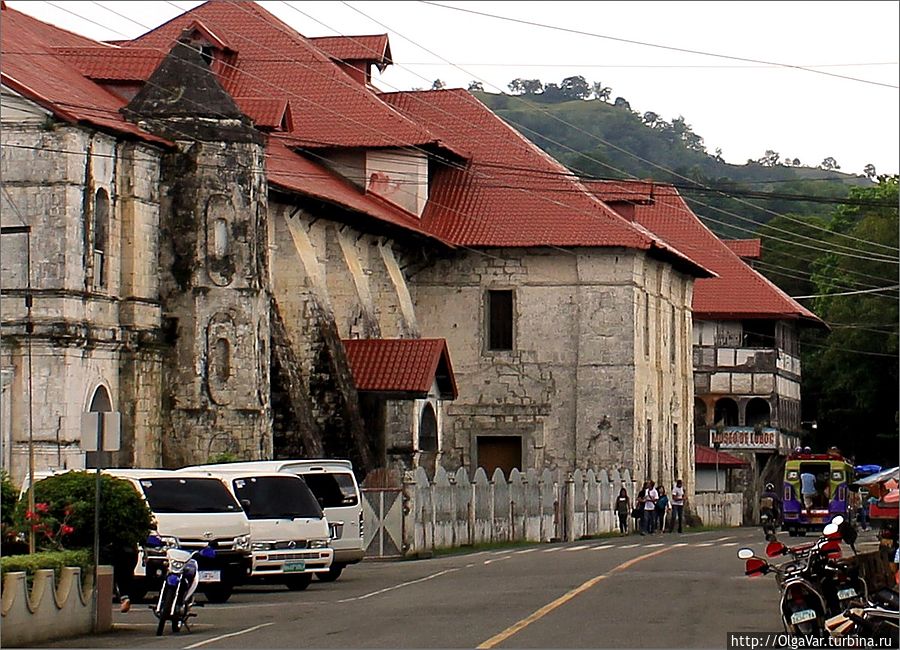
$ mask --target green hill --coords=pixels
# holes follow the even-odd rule
[[[864,176],[845,174],[837,170],[803,166],[797,161],[779,161],[775,155],[766,160],[740,165],[730,164],[706,151],[702,139],[682,117],[669,123],[648,112],[641,115],[631,110],[626,101],[619,99],[612,103],[597,99],[590,100],[543,96],[539,94],[516,95],[494,94],[475,91],[474,95],[498,115],[555,158],[579,175],[601,178],[631,178],[652,179],[676,184],[697,214],[720,235],[730,237],[749,237],[759,224],[768,222],[776,214],[790,213],[803,216],[826,215],[835,207],[827,202],[846,198],[851,187],[872,185]],[[810,197],[806,202],[795,197]],[[712,192],[702,187],[720,190]],[[748,202],[762,209],[750,207]]]

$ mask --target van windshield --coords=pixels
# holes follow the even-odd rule
[[[358,500],[355,486],[352,475],[348,473],[306,473],[301,476],[319,501],[323,508],[354,506],[358,504]]]
[[[308,518],[322,518],[323,514],[316,499],[302,479],[292,476],[287,475],[279,477],[249,477],[232,480],[233,490],[241,502],[249,519],[274,519],[303,517]]]
[[[153,513],[219,513],[240,512],[240,506],[222,482],[213,478],[155,478],[151,479],[141,479],[139,482]]]

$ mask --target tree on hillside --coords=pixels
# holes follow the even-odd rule
[[[593,96],[598,99],[606,101],[610,98],[612,90],[610,87],[605,86],[600,82],[593,82],[592,87]]]
[[[648,111],[643,114],[642,118],[642,122],[648,126],[652,128],[658,123],[660,119],[659,115],[652,111]]]
[[[469,92],[484,92],[484,88],[483,83],[479,81],[474,80],[469,83],[468,88]]]
[[[834,250],[837,243],[855,248],[856,258],[823,251],[813,265],[817,297],[813,311],[831,326],[829,332],[819,334],[804,350],[804,419],[816,419],[819,424],[817,446],[836,444],[846,453],[854,454],[859,462],[896,463],[898,408],[898,298],[896,289],[887,289],[896,283],[896,252],[898,245],[898,177],[880,176],[876,186],[851,188],[850,199],[886,202],[888,207],[849,205],[838,208],[831,217],[829,229],[850,237],[832,236],[829,248]],[[845,295],[849,291],[868,289],[873,287],[885,287],[882,291]]]
[[[631,109],[630,104],[625,98],[621,97],[616,97],[614,101],[614,106],[617,108],[622,108],[630,111]]]
[[[873,164],[870,163],[865,166],[863,171],[866,177],[872,180],[875,180],[877,176],[876,169]]]
[[[560,84],[560,89],[564,96],[573,99],[587,99],[591,93],[591,87],[582,75],[568,77],[562,80]]]
[[[840,166],[834,158],[829,156],[825,158],[819,166],[820,169],[827,170],[839,170]]]
[[[522,85],[524,93],[533,95],[542,93],[544,89],[542,82],[538,79],[530,79],[528,80],[522,80]]]
[[[765,167],[773,167],[778,165],[780,158],[780,154],[773,150],[767,149],[762,157],[756,160],[757,163]]]
[[[446,86],[445,82],[440,79],[435,79],[432,85],[431,89],[434,90],[441,90],[446,88]]]

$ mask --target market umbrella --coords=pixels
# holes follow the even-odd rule
[[[883,483],[890,480],[896,481],[900,480],[900,466],[898,466],[873,474],[861,479],[857,480],[854,484],[859,486],[863,486]]]
[[[894,488],[887,493],[883,498],[882,501],[887,504],[898,504],[900,501],[900,490]]]

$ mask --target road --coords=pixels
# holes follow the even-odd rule
[[[732,529],[679,535],[631,536],[546,545],[533,545],[413,561],[365,562],[348,568],[336,583],[313,582],[305,592],[288,592],[284,587],[239,589],[227,604],[200,607],[191,632],[155,637],[156,621],[146,605],[135,605],[127,615],[115,613],[115,629],[112,633],[59,641],[54,647],[133,648],[724,648],[727,632],[773,632],[781,629],[776,606],[777,591],[772,577],[750,579],[743,576],[743,562],[736,558],[737,548],[748,545],[761,553],[764,543],[760,529]]]

